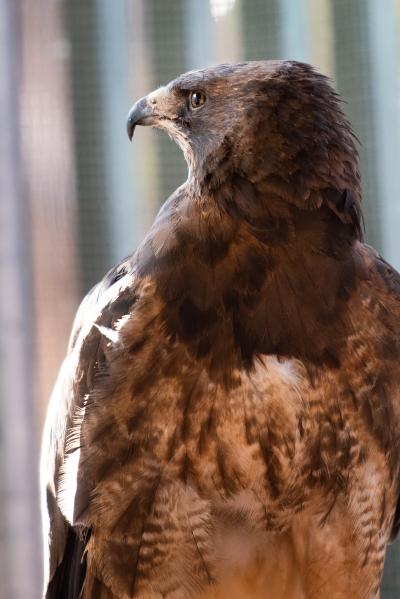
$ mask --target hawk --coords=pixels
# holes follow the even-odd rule
[[[329,80],[306,64],[290,61],[261,61],[219,66],[185,74],[138,101],[129,112],[128,132],[131,139],[136,125],[150,125],[166,131],[181,147],[188,165],[188,178],[165,203],[139,249],[110,271],[83,301],[76,318],[67,355],[50,402],[43,444],[42,477],[46,576],[44,596],[48,599],[247,599],[377,599],[387,544],[398,529],[400,409],[399,385],[400,323],[400,277],[374,250],[363,243],[358,160],[354,136]]]

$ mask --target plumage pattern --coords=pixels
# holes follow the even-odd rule
[[[221,66],[184,75],[136,103],[129,116],[128,131],[131,136],[136,125],[149,124],[166,130],[183,148],[189,167],[188,180],[168,199],[138,251],[111,271],[85,299],[76,318],[68,353],[51,400],[44,438],[42,474],[46,560],[46,599],[216,598],[311,599],[332,598],[377,599],[386,546],[398,528],[399,432],[399,277],[374,250],[361,242],[361,216],[358,162],[353,135],[328,80],[307,65],[293,62],[257,62]],[[205,100],[198,108],[191,104],[192,93],[200,93]]]

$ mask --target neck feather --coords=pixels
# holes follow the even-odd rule
[[[150,234],[139,253],[139,272],[155,277],[157,290],[164,302],[163,317],[171,334],[178,337],[198,359],[202,358],[211,370],[226,369],[227,359],[233,368],[243,363],[250,366],[258,354],[276,354],[338,365],[340,350],[346,339],[348,328],[346,305],[356,284],[356,276],[353,253],[354,231],[351,225],[343,223],[326,204],[309,211],[260,192],[245,179],[237,178],[233,187],[222,182],[219,188],[197,195],[197,188],[186,185],[179,189],[162,210]]]

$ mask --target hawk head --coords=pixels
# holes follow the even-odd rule
[[[341,109],[339,97],[326,77],[318,73],[309,65],[292,61],[260,61],[235,64],[225,64],[202,70],[188,72],[139,100],[129,112],[127,127],[131,139],[136,125],[150,125],[165,130],[182,148],[189,167],[189,179],[203,190],[211,191],[236,175],[244,178],[266,195],[304,209],[312,209],[327,203],[343,221],[354,223],[359,231],[360,211],[360,182],[355,139],[350,126]]]

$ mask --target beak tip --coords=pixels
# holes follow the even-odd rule
[[[135,128],[135,125],[130,118],[128,118],[127,125],[127,133],[130,141],[132,141]]]
[[[153,124],[154,115],[153,114],[153,106],[149,105],[147,97],[143,97],[134,104],[131,109],[128,115],[126,127],[128,136],[131,141],[133,137],[136,125],[149,125]]]

